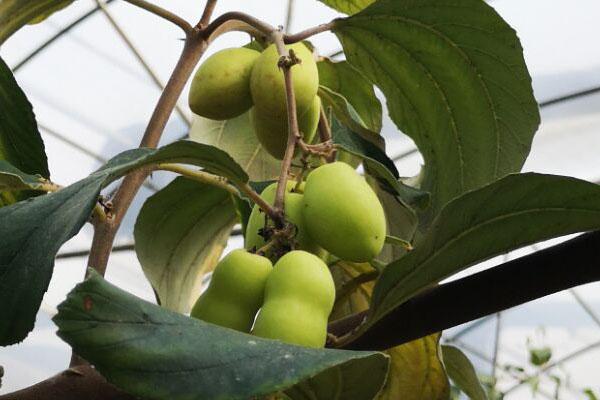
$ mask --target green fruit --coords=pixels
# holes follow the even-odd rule
[[[327,265],[319,258],[307,252],[299,250],[290,252],[279,259],[267,281],[265,292],[265,300],[254,325],[253,334],[261,337],[281,340],[288,343],[318,348],[323,347],[326,341],[328,318],[333,306],[335,298],[335,287],[333,279]]]
[[[270,113],[263,113],[259,108],[253,107],[250,113],[251,120],[253,125],[255,134],[264,148],[274,157],[278,159],[283,159],[287,145],[288,133],[288,125],[287,114],[277,117]],[[303,139],[306,143],[310,143],[314,138],[318,125],[320,113],[321,101],[319,97],[315,95],[312,106],[309,109],[298,115],[298,125],[300,133],[303,135]]]
[[[364,262],[373,259],[382,249],[386,234],[386,221],[383,208],[376,194],[362,177],[350,166],[342,162],[335,162],[320,167],[310,173],[307,179],[303,197],[303,209],[302,214],[305,228],[310,236],[321,246],[341,259],[356,262]]]
[[[233,251],[221,260],[215,269],[208,288],[197,300],[191,312],[191,316],[214,324],[249,333],[257,311],[263,302],[265,285],[268,277],[272,270],[272,262],[267,258],[238,249]]]
[[[308,236],[303,226],[302,209],[302,194],[293,192],[296,185],[296,181],[288,181],[284,198],[285,214],[287,220],[295,225],[297,229],[295,240],[297,240],[298,248],[312,252],[319,255],[324,255],[324,251]],[[265,227],[266,214],[255,204],[250,215],[246,229],[245,240],[245,248],[249,250],[258,249],[264,246],[266,243],[263,237],[258,232]],[[273,183],[263,190],[261,196],[268,204],[273,205],[276,193],[277,183]],[[273,227],[273,221],[269,220],[268,227]]]
[[[217,120],[224,120],[233,118],[242,114],[252,107],[252,97],[250,93],[250,78],[253,67],[260,55],[257,51],[245,48],[233,48],[220,51],[211,56],[198,68],[192,81],[189,96],[189,106],[194,113],[207,118]]]
[[[284,79],[282,71],[278,66],[279,57],[275,44],[271,44],[260,56],[253,67],[250,83],[250,88],[255,107],[259,109],[263,115],[269,115],[273,118],[283,119],[286,114],[286,93]],[[296,57],[301,60],[300,64],[294,65],[291,69],[296,106],[300,115],[313,104],[313,100],[317,93],[319,83],[318,70],[312,53],[303,43],[296,43],[285,48],[293,50]]]

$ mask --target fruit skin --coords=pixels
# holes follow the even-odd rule
[[[255,106],[250,112],[251,121],[256,135],[258,139],[267,152],[277,159],[283,159],[286,149],[288,134],[288,126],[287,113],[281,117],[277,117],[270,113],[265,113]],[[302,113],[298,113],[298,127],[303,136],[303,140],[307,143],[311,143],[315,136],[318,125],[320,115],[321,99],[316,95],[310,108]]]
[[[273,44],[265,49],[254,65],[250,81],[250,88],[255,106],[264,114],[279,119],[286,115],[286,92],[283,74],[278,66],[279,56],[275,45]],[[287,49],[293,50],[297,58],[302,61],[291,67],[294,92],[298,113],[301,114],[313,104],[313,100],[317,93],[319,82],[317,66],[312,53],[302,42],[286,46]]]
[[[301,213],[302,209],[302,193],[293,192],[297,182],[289,180],[287,184],[284,200],[286,219],[297,227],[297,233],[295,238],[299,248],[320,255],[325,255],[323,249],[319,246],[306,234]],[[265,244],[265,239],[257,232],[264,227],[266,214],[255,204],[250,215],[246,229],[245,242],[245,248],[249,250],[262,248]],[[273,205],[276,193],[277,183],[273,183],[263,190],[261,196],[268,204]],[[269,226],[273,226],[273,222],[269,220]]]
[[[266,281],[273,268],[270,259],[239,249],[231,252],[221,260],[215,269],[208,288],[197,300],[191,312],[191,316],[214,324],[245,332],[250,332],[256,313],[263,303]]]
[[[323,347],[326,343],[328,318],[335,300],[335,287],[333,279],[327,265],[316,256],[304,251],[296,250],[288,253],[279,259],[267,281],[265,292],[265,300],[262,308],[256,320],[252,333],[257,336],[280,340],[287,343],[317,348]]]
[[[304,226],[310,236],[322,247],[341,259],[356,262],[365,262],[371,260],[382,250],[386,233],[386,221],[383,208],[376,194],[364,179],[351,167],[345,163],[340,161],[321,166],[308,175],[304,191],[302,216],[304,221]]]
[[[188,99],[190,108],[194,113],[207,118],[217,120],[224,120],[233,118],[242,114],[251,108],[253,103],[250,91],[250,78],[253,67],[260,55],[257,51],[245,48],[231,48],[217,52],[202,63],[196,72],[192,81]]]

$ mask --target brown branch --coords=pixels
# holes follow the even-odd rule
[[[284,41],[286,44],[290,44],[302,41],[308,39],[308,38],[317,34],[332,30],[337,20],[330,21],[330,22],[313,27],[297,33],[293,34],[284,35]]]
[[[382,350],[492,314],[572,287],[600,280],[600,231],[580,235],[573,239],[537,252],[499,265],[495,267],[452,282],[440,285],[414,297],[394,310],[376,323],[359,337],[351,337],[339,346],[343,348],[359,350]],[[364,312],[330,324],[330,331],[338,336],[343,335],[357,327],[366,316]]]
[[[0,400],[83,400],[135,400],[134,397],[121,391],[110,384],[93,368],[88,365],[81,365],[64,371],[44,381],[24,389],[4,395],[0,395]]]
[[[179,16],[171,12],[156,5],[150,3],[144,0],[123,0],[158,16],[175,24],[178,26],[187,34],[191,33],[193,29],[191,25],[185,20]]]
[[[274,204],[275,211],[279,213],[283,219],[284,211],[284,196],[291,164],[295,150],[297,141],[301,136],[299,130],[298,124],[296,102],[293,84],[292,73],[292,67],[299,62],[292,53],[285,48],[282,32],[275,30],[272,34],[273,40],[281,58],[278,66],[283,70],[286,94],[286,102],[288,122],[288,135],[286,148],[282,162],[276,193]]]
[[[208,25],[208,23],[209,23],[215,8],[217,4],[217,0],[207,0],[202,16],[197,26],[197,27],[202,28]]]

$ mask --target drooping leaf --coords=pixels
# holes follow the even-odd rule
[[[391,356],[390,372],[385,386],[377,400],[394,400],[398,399],[407,400],[447,400],[449,395],[449,381],[439,356],[439,343],[440,334],[435,334],[395,347],[385,352]]]
[[[352,131],[367,141],[369,141],[382,150],[385,150],[385,143],[382,137],[377,133],[370,130],[365,126],[357,112],[347,100],[347,99],[340,94],[335,92],[324,86],[320,86],[319,89],[318,94],[322,101],[323,106],[325,110],[331,109],[336,117],[345,125],[349,127]]]
[[[511,250],[553,237],[600,228],[600,186],[573,178],[542,174],[529,173],[510,175],[484,187],[467,193],[447,204],[436,218],[427,234],[418,242],[415,249],[402,258],[387,266],[375,287],[370,322],[375,321],[429,285],[433,284],[474,264]]]
[[[478,378],[474,367],[471,362],[463,352],[456,347],[449,345],[441,345],[443,362],[449,377],[458,388],[472,400],[487,400],[488,397],[481,383]]]
[[[219,148],[228,153],[248,174],[253,181],[263,181],[277,179],[281,163],[265,151],[255,135],[250,119],[249,112],[232,119],[224,121],[217,121],[195,116],[190,131],[190,139],[200,143],[208,144]]]
[[[416,214],[410,209],[406,207],[399,201],[397,197],[384,190],[378,190],[377,194],[384,209],[387,223],[387,234],[395,236],[412,243],[417,228],[418,222]],[[377,259],[387,264],[404,256],[408,251],[400,246],[393,245],[385,243],[382,251],[377,257]]]
[[[334,62],[328,59],[325,59],[317,63],[319,74],[319,84],[343,96],[354,109],[362,121],[369,130],[380,133],[382,125],[382,106],[375,94],[373,84],[366,79],[363,75],[346,61]]]
[[[374,2],[376,0],[318,0],[330,7],[338,11],[348,14],[353,14],[363,9]]]
[[[62,244],[76,234],[89,217],[103,187],[132,170],[145,165],[163,162],[181,162],[203,167],[209,171],[226,177],[234,181],[247,181],[247,175],[227,154],[214,147],[187,141],[180,141],[159,149],[137,149],[124,152],[112,159],[103,167],[88,177],[59,191],[0,208],[0,237],[2,241],[0,248],[0,328],[0,345],[14,344],[24,339],[32,328],[44,293],[47,289],[52,274],[55,256]]]
[[[29,23],[33,23],[41,21],[54,12],[59,10],[69,5],[74,0],[0,0],[0,45],[15,32],[23,26]]]
[[[397,196],[405,204],[419,208],[423,208],[427,206],[429,202],[429,195],[428,193],[404,184],[400,179],[399,174],[393,161],[380,149],[372,143],[355,134],[347,127],[339,122],[334,116],[331,123],[332,139],[334,143],[346,151],[361,158],[366,172],[377,179],[381,187],[385,190]]]
[[[204,274],[214,269],[225,247],[232,228],[236,221],[236,214],[230,193],[217,187],[199,183],[180,176],[163,189],[147,199],[138,216],[134,231],[136,253],[143,270],[159,297],[161,306],[182,313],[188,313],[199,294]]]
[[[24,173],[32,175],[38,174],[45,178],[49,177],[48,165],[43,142],[37,127],[37,123],[30,103],[14,78],[10,69],[0,57],[0,160],[5,160]],[[1,10],[5,3],[13,3],[10,1],[0,0],[0,33],[4,26],[1,20],[3,15]]]
[[[437,211],[446,203],[462,193],[484,185],[507,174],[520,170],[529,152],[532,138],[539,124],[539,114],[519,41],[514,30],[486,2],[478,0],[380,0],[354,16],[336,21],[333,31],[341,41],[348,61],[381,89],[386,97],[391,118],[401,130],[415,141],[425,160],[425,178],[421,188],[432,193],[432,212]]]
[[[246,399],[286,389],[306,379],[338,366],[349,373],[358,369],[368,369],[371,375],[379,377],[381,387],[388,367],[388,359],[381,353],[315,349],[285,344],[279,341],[263,339],[187,317],[146,302],[110,284],[95,273],[91,278],[78,285],[58,308],[59,312],[54,319],[59,328],[58,335],[72,346],[75,352],[94,365],[109,382],[134,395],[145,398],[177,400],[182,399]]]

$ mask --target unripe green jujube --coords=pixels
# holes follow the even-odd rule
[[[189,104],[192,111],[200,116],[216,120],[225,120],[239,116],[251,108],[253,103],[250,91],[250,78],[253,67],[260,55],[257,51],[245,48],[232,48],[219,51],[210,57],[200,65],[193,78],[189,94]]]
[[[304,191],[302,216],[304,220],[304,226],[310,236],[322,247],[341,259],[356,262],[363,262],[371,260],[382,250],[386,234],[386,221],[383,208],[376,194],[364,179],[352,167],[342,162],[336,162],[318,167],[308,175]]]
[[[272,270],[272,262],[267,258],[239,249],[231,252],[220,261],[214,271],[208,287],[204,293],[199,297],[191,311],[191,316],[214,324],[249,333],[257,312],[263,303],[265,286],[268,277]]]
[[[254,65],[250,81],[250,87],[255,107],[260,109],[261,113],[271,115],[274,119],[286,114],[286,92],[284,79],[282,71],[278,66],[279,56],[276,46],[272,44],[265,49]],[[296,43],[285,47],[291,49],[301,62],[291,67],[296,106],[300,114],[312,106],[314,97],[317,93],[319,82],[317,66],[312,52],[302,43]]]
[[[327,265],[319,258],[305,251],[297,250],[288,253],[279,259],[267,281],[265,292],[265,300],[256,320],[253,330],[254,335],[266,338],[277,339],[287,343],[319,348],[324,346],[326,341],[328,318],[332,310],[335,298],[335,285]]]
[[[324,255],[324,251],[308,236],[303,226],[302,209],[302,193],[293,192],[297,182],[291,180],[287,182],[286,192],[284,198],[285,216],[288,221],[296,225],[297,231],[295,239],[297,241],[299,248],[320,255]],[[249,250],[262,248],[266,243],[263,237],[258,232],[265,227],[266,214],[256,205],[254,205],[247,224],[245,238],[245,248]],[[261,197],[269,204],[273,206],[276,194],[277,183],[273,183],[263,190]],[[270,219],[268,226],[273,227],[273,223]]]
[[[287,114],[277,116],[271,113],[266,113],[255,107],[250,111],[250,115],[254,131],[259,141],[268,153],[278,159],[283,159],[285,153],[289,131],[288,124]],[[315,95],[312,106],[303,112],[298,111],[298,127],[303,139],[306,143],[310,143],[314,138],[318,125],[321,105],[321,101],[319,97]]]

